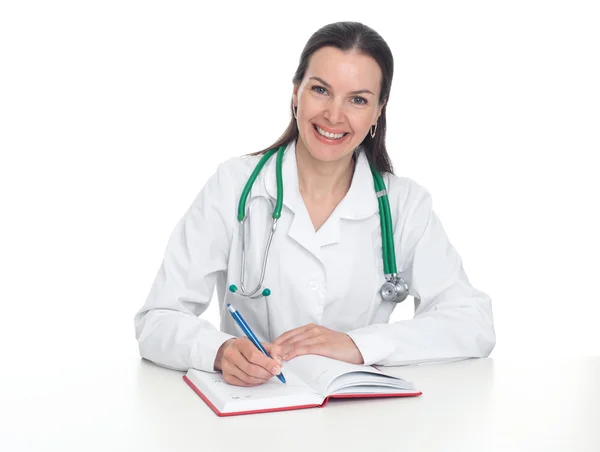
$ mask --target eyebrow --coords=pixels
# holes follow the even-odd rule
[[[324,85],[328,88],[331,88],[331,85],[324,80],[319,77],[314,76],[309,78],[309,79],[313,79],[318,81]],[[368,93],[372,95],[374,95],[374,93],[369,90],[365,89],[361,89],[363,90],[359,90],[350,92],[350,94],[359,94]]]

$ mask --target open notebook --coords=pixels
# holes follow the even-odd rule
[[[283,371],[287,384],[274,377],[261,385],[249,388],[230,385],[224,381],[221,373],[210,373],[191,369],[182,377],[192,388],[210,407],[219,416],[225,416],[325,406],[329,398],[349,398],[415,396],[421,395],[410,382],[386,374],[371,366],[351,364],[316,355],[303,355],[283,364]]]

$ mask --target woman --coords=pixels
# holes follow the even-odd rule
[[[281,139],[261,153],[233,159],[221,164],[174,230],[161,267],[145,305],[134,318],[141,356],[161,365],[182,370],[192,367],[207,371],[222,371],[227,383],[246,386],[259,385],[280,372],[282,362],[304,354],[317,354],[353,363],[391,365],[452,360],[489,355],[495,343],[490,297],[470,285],[459,258],[432,209],[429,192],[409,179],[394,176],[385,144],[386,110],[393,74],[393,57],[387,44],[375,31],[359,23],[346,22],[327,25],[316,32],[307,43],[293,81],[291,122]],[[266,244],[272,227],[273,204],[277,198],[276,157],[268,159],[249,192],[246,208],[236,217],[243,188],[266,151],[284,146],[282,164],[283,202],[264,272],[264,286],[259,286]],[[415,301],[415,319],[388,324],[397,300],[391,302],[380,290],[393,263],[397,267],[399,291],[407,289]],[[262,355],[241,333],[225,308],[229,302],[240,312],[273,357]],[[370,167],[383,176],[393,224],[393,246],[383,239],[379,202],[386,198],[386,191],[375,183]],[[221,316],[220,331],[198,316],[207,309],[216,284]],[[257,287],[258,299],[245,298],[235,286],[244,280],[248,289]],[[242,271],[242,228],[247,227],[244,275]],[[382,247],[395,250],[395,257],[383,262]],[[239,222],[252,204],[252,213],[243,227]]]

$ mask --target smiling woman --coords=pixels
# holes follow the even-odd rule
[[[353,150],[360,144],[366,149],[369,162],[381,173],[393,173],[392,165],[385,146],[386,120],[386,104],[390,94],[394,66],[392,52],[381,36],[369,27],[355,22],[342,22],[328,25],[315,32],[306,45],[301,55],[299,64],[293,78],[293,93],[291,107],[293,118],[280,139],[259,154],[301,138],[301,144],[306,150],[310,149],[311,128],[317,133],[319,126],[326,137],[332,139],[327,133],[353,135],[349,141],[345,135],[343,149],[327,150],[333,154],[332,159],[346,155],[349,149]],[[325,144],[343,144],[340,142],[330,142],[326,140]],[[315,133],[314,137],[320,138],[321,134]]]
[[[223,162],[173,231],[162,265],[146,302],[134,318],[141,356],[161,365],[184,370],[192,367],[209,372],[221,371],[227,383],[246,386],[258,385],[280,373],[282,361],[306,354],[317,354],[352,363],[389,365],[450,360],[488,356],[496,342],[489,296],[471,286],[457,254],[432,208],[430,193],[410,179],[394,176],[385,143],[386,111],[393,74],[393,55],[382,37],[367,26],[353,21],[326,25],[311,36],[304,49],[292,83],[290,123],[280,139],[263,151]],[[240,336],[235,322],[226,312],[229,303],[241,313],[269,354],[263,354],[247,339]],[[415,315],[413,320],[388,323],[395,306],[410,295],[415,301]],[[222,319],[220,331],[200,316],[209,305],[216,285]]]
[[[375,128],[386,101],[378,102],[382,75],[376,60],[353,50],[345,51],[327,45],[312,55],[302,83],[294,86],[293,101],[295,117],[299,133],[296,150],[300,182],[300,189],[316,230],[320,228],[347,192],[354,167],[352,157],[356,148],[363,142],[370,128]],[[323,202],[329,196],[330,202]]]
[[[333,47],[324,47],[313,54],[303,81],[294,87],[293,101],[300,138],[296,151],[320,161],[335,163],[350,156],[363,140],[371,126],[376,127],[383,107],[379,102],[379,95],[381,79],[381,70],[374,59],[354,51],[346,52]]]

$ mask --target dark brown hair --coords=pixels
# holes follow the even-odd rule
[[[293,78],[294,85],[300,85],[304,77],[311,56],[319,49],[329,46],[346,52],[354,51],[372,57],[380,67],[382,74],[379,101],[379,105],[385,103],[378,121],[376,135],[372,138],[369,132],[361,144],[369,161],[380,173],[393,173],[393,167],[385,146],[386,124],[386,108],[389,97],[393,75],[393,57],[390,49],[382,37],[372,29],[362,23],[354,22],[337,22],[325,26],[316,31],[307,42],[301,55],[298,67]],[[289,125],[279,139],[269,147],[255,154],[263,154],[269,150],[289,143],[297,139],[299,135],[297,124],[293,114],[293,101],[290,106],[292,115]]]

